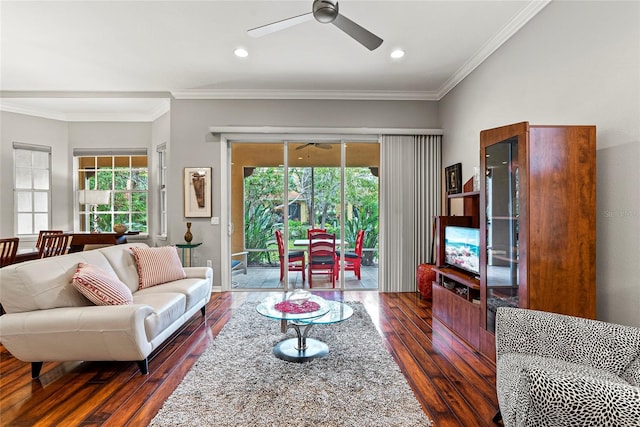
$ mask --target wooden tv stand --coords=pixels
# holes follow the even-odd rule
[[[473,190],[473,180],[471,179],[463,185],[463,193],[448,196],[448,198],[462,198],[464,202],[464,216],[458,216],[452,215],[435,217],[435,241],[436,265],[434,269],[436,273],[436,279],[432,285],[432,310],[433,316],[449,329],[465,341],[477,351],[480,347],[481,309],[480,280],[478,276],[453,267],[445,266],[445,248],[444,227],[449,226],[479,227],[479,192]]]
[[[480,300],[480,280],[472,274],[461,271],[451,267],[434,267],[438,277],[432,286],[433,295],[432,314],[446,326],[476,349],[479,347],[481,311]]]

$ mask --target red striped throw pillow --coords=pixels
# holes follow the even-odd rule
[[[72,284],[79,292],[96,305],[127,305],[133,302],[132,294],[129,288],[115,276],[94,265],[83,263],[79,263],[75,273],[72,279]]]
[[[163,247],[146,248],[138,247],[130,247],[136,261],[139,278],[139,289],[143,289],[164,283],[185,278],[186,274],[182,266],[176,247],[169,246]]]

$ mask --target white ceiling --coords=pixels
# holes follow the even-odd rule
[[[311,21],[259,38],[248,37],[247,29],[311,11],[312,0],[262,1],[218,0],[184,1],[11,1],[1,0],[1,23],[0,84],[2,109],[27,113],[31,112],[63,120],[82,120],[98,116],[114,118],[124,116],[152,119],[167,109],[169,93],[177,98],[286,98],[365,99],[440,99],[547,4],[549,0],[473,1],[414,1],[340,0],[340,12],[385,40],[376,51],[369,51],[334,26]],[[395,61],[388,56],[395,47],[407,51],[404,58]],[[236,58],[232,52],[237,46],[249,50],[248,58]]]

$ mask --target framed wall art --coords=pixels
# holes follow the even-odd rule
[[[212,168],[208,167],[186,167],[184,170],[184,217],[212,217]]]
[[[462,168],[461,163],[458,163],[445,168],[445,169],[446,194],[456,194],[462,192],[462,183],[461,174]]]

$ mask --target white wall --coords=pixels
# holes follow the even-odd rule
[[[472,176],[472,167],[479,165],[479,134],[481,130],[521,121],[528,121],[533,124],[594,124],[597,131],[597,318],[612,322],[640,326],[640,188],[640,17],[640,2],[573,2],[553,1],[440,102],[443,136],[443,165],[463,162],[463,181]]]
[[[1,111],[0,112],[0,121],[2,125],[0,132],[0,179],[2,183],[0,187],[0,236],[15,236],[14,221],[13,176],[13,142],[17,142],[47,146],[51,147],[52,179],[52,199],[51,204],[52,220],[51,227],[55,229],[72,230],[72,215],[67,211],[71,203],[70,197],[71,191],[68,173],[71,162],[68,153],[68,130],[66,122]],[[33,246],[36,242],[26,242],[22,239],[21,246]]]
[[[182,172],[184,167],[213,167],[213,216],[221,217],[220,200],[225,189],[215,184],[220,181],[220,147],[218,142],[212,142],[209,131],[210,126],[281,126],[326,127],[419,128],[439,128],[437,103],[420,101],[338,101],[290,100],[173,100],[171,106],[171,132],[169,153],[170,173],[168,188],[170,210],[169,217],[169,243],[182,243],[186,227],[182,207]],[[220,244],[221,232],[226,230],[226,225],[211,225],[208,218],[189,218],[195,242],[204,242],[194,252],[196,265],[204,265],[206,260],[212,260],[214,268],[214,285],[220,286]]]

